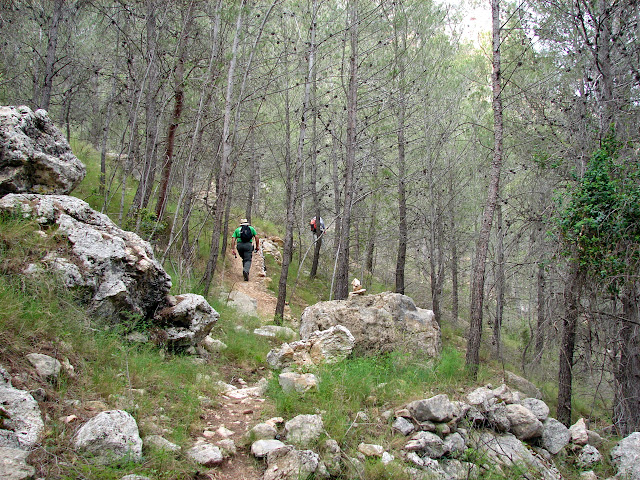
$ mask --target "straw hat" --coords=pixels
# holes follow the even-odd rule
[[[246,218],[243,218],[242,220],[241,218],[240,225],[249,225],[249,223],[247,219]]]

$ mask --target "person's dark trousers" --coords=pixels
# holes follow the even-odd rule
[[[243,261],[243,275],[245,280],[249,279],[248,278],[252,260],[252,253],[254,248],[253,246],[253,242],[237,242],[237,250],[239,254]]]

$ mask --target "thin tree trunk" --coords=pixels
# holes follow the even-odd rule
[[[254,151],[251,157],[251,173],[249,193],[247,199],[247,203],[245,211],[245,216],[251,225],[254,207],[258,200],[260,188],[260,162]]]
[[[459,318],[459,288],[458,269],[459,259],[457,247],[457,241],[454,234],[451,238],[451,265],[452,297],[452,319],[455,325]],[[451,231],[455,233],[455,225],[453,215],[451,217]]]
[[[501,78],[500,49],[500,0],[492,0],[492,46],[493,50],[492,75],[494,134],[494,149],[490,181],[487,198],[483,215],[481,229],[477,240],[476,251],[471,290],[470,321],[469,337],[467,342],[466,365],[472,378],[477,378],[482,329],[485,275],[485,267],[494,212],[498,197],[500,177],[503,158],[502,152],[503,140]]]
[[[157,60],[157,32],[156,15],[157,5],[156,0],[146,0],[146,4],[147,74],[147,85],[145,96],[146,133],[145,148],[145,160],[140,182],[133,201],[132,210],[136,211],[146,208],[152,191],[155,174],[157,158],[158,119],[157,108],[157,96],[159,76]],[[141,221],[139,216],[136,226],[138,230]]]
[[[557,420],[567,426],[571,425],[571,416],[572,410],[571,406],[572,394],[572,371],[575,345],[576,329],[579,313],[579,303],[581,294],[583,277],[577,265],[572,265],[567,287],[564,293],[565,311],[563,321],[563,327],[559,355],[558,391],[557,404]]]
[[[405,67],[403,55],[406,48],[406,32],[402,33],[403,44],[400,52],[398,25],[400,18],[395,18],[393,22],[394,30],[394,61],[397,74],[396,78],[398,93],[397,117],[398,173],[398,245],[396,258],[395,281],[395,293],[405,294],[405,271],[408,237],[406,191],[406,169],[405,146],[405,125],[406,103],[404,87],[405,77]],[[395,15],[399,17],[398,12],[394,11]]]
[[[614,370],[615,387],[616,395],[613,411],[614,423],[620,435],[625,436],[640,429],[640,373],[640,314],[639,310],[640,298],[637,285],[633,284],[626,288],[622,300],[622,320],[618,329],[618,335],[617,342],[619,349]]]
[[[239,40],[243,19],[243,11],[247,0],[242,0],[237,17],[236,28],[228,71],[222,138],[222,154],[220,164],[220,172],[217,184],[218,191],[215,204],[214,221],[210,249],[210,255],[206,267],[205,273],[201,281],[204,296],[207,296],[214,276],[220,249],[220,236],[223,222],[224,208],[227,200],[229,184],[232,173],[230,163],[230,156],[233,145],[232,144],[231,130],[232,102],[235,70],[237,62]]]
[[[308,57],[308,69],[306,78],[298,143],[295,163],[292,167],[294,171],[288,171],[287,182],[291,184],[287,186],[287,218],[283,260],[279,282],[277,301],[275,311],[275,323],[281,322],[284,316],[284,312],[289,264],[291,259],[293,247],[293,237],[295,222],[295,214],[298,190],[303,162],[304,144],[309,110],[311,87],[313,82],[315,67],[315,44],[316,26],[317,0],[312,3],[312,13]],[[316,221],[319,223],[319,216]]]
[[[56,52],[58,39],[58,30],[62,15],[62,11],[64,0],[55,0],[54,2],[52,18],[49,26],[48,37],[47,54],[45,60],[45,74],[41,100],[39,103],[40,108],[48,110],[50,106],[51,95],[53,83],[53,79],[55,74]]]
[[[164,216],[168,195],[169,182],[173,166],[174,147],[176,134],[182,113],[184,102],[184,66],[187,50],[187,41],[192,23],[194,2],[190,0],[185,16],[183,28],[180,37],[176,55],[177,60],[174,69],[174,108],[167,134],[165,153],[164,160],[155,212],[157,218],[160,219]]]
[[[504,264],[505,260],[504,251],[504,228],[502,216],[502,210],[501,205],[497,205],[496,210],[497,235],[496,242],[496,315],[493,327],[493,334],[492,343],[494,347],[494,351],[496,358],[501,358],[501,331],[503,320],[505,289],[505,277]]]
[[[120,29],[118,29],[116,35],[116,58],[112,81],[111,92],[106,105],[106,116],[102,129],[100,171],[99,188],[99,192],[103,199],[102,213],[105,213],[108,207],[108,194],[106,190],[106,160],[108,145],[108,140],[111,123],[113,115],[113,104],[116,98],[117,86],[117,76],[119,72],[119,57],[118,53],[120,41]]]
[[[321,209],[317,186],[317,172],[318,168],[317,161],[317,145],[318,141],[317,122],[317,102],[316,98],[317,88],[317,69],[314,67],[312,79],[311,101],[312,115],[311,154],[311,164],[310,162],[311,172],[310,187],[311,189],[314,215],[316,219],[316,225],[319,226],[321,217]],[[316,228],[320,233],[319,235],[314,235],[314,249],[312,263],[309,275],[311,279],[316,277],[318,268],[320,253],[324,236],[324,232]]]
[[[544,268],[541,262],[539,263],[537,269],[537,320],[535,346],[535,358],[540,359],[543,353],[545,336],[544,335],[546,325],[545,306],[545,281]]]
[[[202,138],[204,130],[202,125],[206,110],[212,96],[211,86],[215,84],[219,72],[214,68],[219,52],[219,44],[218,40],[221,26],[221,8],[222,0],[218,0],[215,10],[210,41],[211,51],[205,78],[201,88],[198,108],[194,130],[185,168],[185,174],[183,178],[183,186],[172,224],[169,246],[174,242],[176,237],[175,228],[178,224],[178,214],[182,212],[182,219],[179,226],[179,234],[181,241],[181,253],[183,261],[187,264],[191,263],[193,250],[189,238],[190,219],[194,200],[194,190],[196,158],[202,144]],[[164,257],[169,253],[167,248]]]
[[[406,192],[406,185],[405,181],[406,171],[405,148],[405,134],[404,117],[405,115],[404,98],[401,94],[400,100],[401,104],[398,119],[398,216],[398,246],[396,259],[395,282],[395,292],[404,294],[405,290],[405,269],[408,237],[407,215]]]
[[[344,203],[340,227],[340,233],[341,237],[334,289],[334,299],[345,299],[348,295],[349,257],[350,244],[349,240],[351,225],[351,214],[352,210],[355,160],[357,149],[357,98],[358,76],[358,23],[357,0],[352,0],[349,5],[350,11],[350,44],[351,48],[350,57],[350,72],[347,99],[347,129],[344,190]]]

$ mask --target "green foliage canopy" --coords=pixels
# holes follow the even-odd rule
[[[587,166],[585,174],[561,196],[564,206],[560,211],[556,219],[564,246],[565,255],[577,262],[580,269],[586,274],[596,275],[608,281],[608,287],[615,292],[631,275],[636,275],[640,257],[640,168],[636,153],[620,143],[612,132],[603,141],[599,149],[595,151]]]

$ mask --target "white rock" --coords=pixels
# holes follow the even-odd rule
[[[510,429],[518,439],[525,440],[541,436],[543,429],[542,424],[528,408],[518,404],[511,404],[506,406],[507,416],[511,425]]]
[[[91,456],[90,460],[95,463],[102,464],[108,464],[125,459],[137,462],[142,459],[142,441],[139,435],[137,423],[129,413],[121,410],[111,410],[100,413],[91,419],[80,428],[75,436],[73,444],[78,451]]]
[[[13,433],[11,436],[12,440],[3,446],[15,446],[15,441],[19,444],[21,448],[28,449],[36,444],[44,430],[44,424],[41,412],[38,404],[30,393],[19,389],[13,388],[8,381],[0,384],[0,404],[8,417],[4,422],[3,428]]]
[[[223,342],[217,339],[212,338],[210,335],[207,335],[202,342],[203,347],[210,353],[219,353],[227,349],[227,345]]]
[[[188,450],[186,452],[187,457],[199,464],[208,467],[212,467],[223,462],[224,458],[222,452],[218,446],[205,443],[205,444],[196,445]]]
[[[520,403],[527,408],[535,415],[537,419],[543,422],[548,418],[549,414],[549,408],[545,402],[541,400],[533,398],[526,398]]]
[[[553,455],[558,454],[569,442],[571,438],[571,435],[568,428],[556,419],[550,417],[545,420],[543,424],[542,441],[542,446]]]
[[[266,456],[269,452],[286,447],[284,443],[278,440],[272,439],[264,439],[262,440],[258,440],[254,442],[251,447],[251,453],[257,458],[262,458]]]
[[[322,419],[320,415],[299,415],[285,423],[285,427],[286,437],[288,441],[296,445],[305,446],[312,444],[320,437],[324,430]]]
[[[586,445],[588,442],[588,433],[587,429],[586,424],[583,418],[580,418],[575,424],[568,428],[571,435],[571,442],[577,445]]]
[[[293,372],[284,372],[279,375],[279,383],[283,391],[288,393],[293,392],[303,393],[315,388],[317,388],[319,382],[317,377],[311,373],[300,374]]]
[[[26,462],[29,452],[25,450],[14,448],[4,447],[0,447],[0,479],[5,480],[24,480],[33,478],[36,472],[35,468]]]
[[[35,368],[38,375],[43,378],[54,380],[58,377],[62,367],[61,363],[56,359],[47,355],[38,353],[31,353],[26,355],[26,357]]]
[[[367,457],[376,457],[381,458],[384,452],[384,448],[380,445],[372,444],[368,444],[363,442],[358,445],[358,451]]]
[[[620,441],[610,452],[611,462],[618,470],[617,478],[640,479],[640,432],[634,432]]]
[[[298,335],[294,330],[288,327],[273,325],[265,325],[261,327],[254,329],[253,333],[256,335],[271,338],[278,338],[287,341],[292,341],[296,339]]]
[[[163,450],[173,452],[179,452],[182,448],[159,435],[150,435],[145,437],[143,443],[154,448],[158,450]]]

